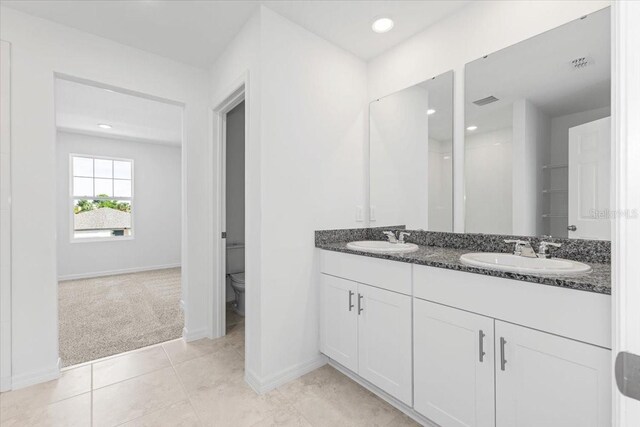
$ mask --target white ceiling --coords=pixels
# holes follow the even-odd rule
[[[278,13],[325,39],[353,53],[364,60],[372,59],[415,34],[441,20],[470,2],[468,1],[436,1],[339,1],[315,0],[317,1],[264,1],[267,6]],[[379,34],[372,32],[371,25],[375,18],[380,16],[391,17],[395,22],[394,28],[387,33]]]
[[[465,103],[466,125],[479,125],[478,133],[501,126],[510,116],[509,108],[516,100],[527,99],[552,118],[603,107],[610,106],[611,62],[610,37],[610,7],[592,14],[583,19],[574,21],[467,64],[465,71]],[[580,57],[587,57],[591,65],[580,69],[573,68],[570,61]],[[471,102],[491,95],[500,100],[482,107]]]
[[[93,135],[155,143],[174,145],[180,145],[182,138],[182,107],[180,106],[144,98],[58,78],[55,87],[56,126],[60,130]],[[106,130],[98,127],[99,123],[111,125],[111,129]]]
[[[80,1],[58,0],[53,1],[11,0],[1,0],[3,5],[46,19],[147,51],[200,67],[207,67],[213,63],[257,8],[262,4],[324,38],[366,60],[371,59],[464,6],[468,1],[374,1],[370,0],[354,1],[248,1],[203,1],[181,0],[164,1],[156,0],[122,1]],[[389,33],[377,34],[371,30],[372,20],[381,15],[392,17],[396,25]]]

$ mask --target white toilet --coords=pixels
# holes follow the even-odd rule
[[[244,261],[244,244],[229,244],[227,248],[226,260],[227,268],[226,272],[229,279],[229,283],[235,295],[235,298],[233,306],[235,311],[241,316],[245,316],[245,284]]]

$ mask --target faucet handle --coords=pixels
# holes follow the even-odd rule
[[[400,232],[398,235],[398,239],[399,243],[405,243],[405,240],[404,240],[406,236],[410,236],[412,234],[408,232]]]
[[[516,239],[505,239],[504,242],[510,244],[515,244],[514,252],[512,252],[516,255],[521,255],[522,253],[522,248],[527,245],[529,244],[529,242],[524,240]]]
[[[562,246],[562,244],[558,243],[543,241],[539,242],[538,256],[544,258],[548,258],[549,254],[548,250],[550,246],[553,247],[558,248]]]
[[[396,236],[395,232],[391,231],[383,231],[383,234],[387,236],[389,242],[392,243],[397,243],[398,241],[398,239],[396,237]]]

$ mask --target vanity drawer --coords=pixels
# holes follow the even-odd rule
[[[608,295],[529,282],[432,267],[413,265],[414,297],[446,305],[501,320],[611,349],[611,297]]]
[[[407,295],[411,295],[412,268],[411,264],[358,255],[322,250],[320,252],[320,270],[323,273]]]

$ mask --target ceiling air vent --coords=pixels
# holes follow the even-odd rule
[[[473,102],[475,105],[482,106],[498,101],[498,100],[499,99],[494,96],[490,96],[474,101]]]
[[[572,68],[578,70],[583,69],[593,64],[594,62],[592,58],[588,57],[580,57],[573,59],[570,63]]]

